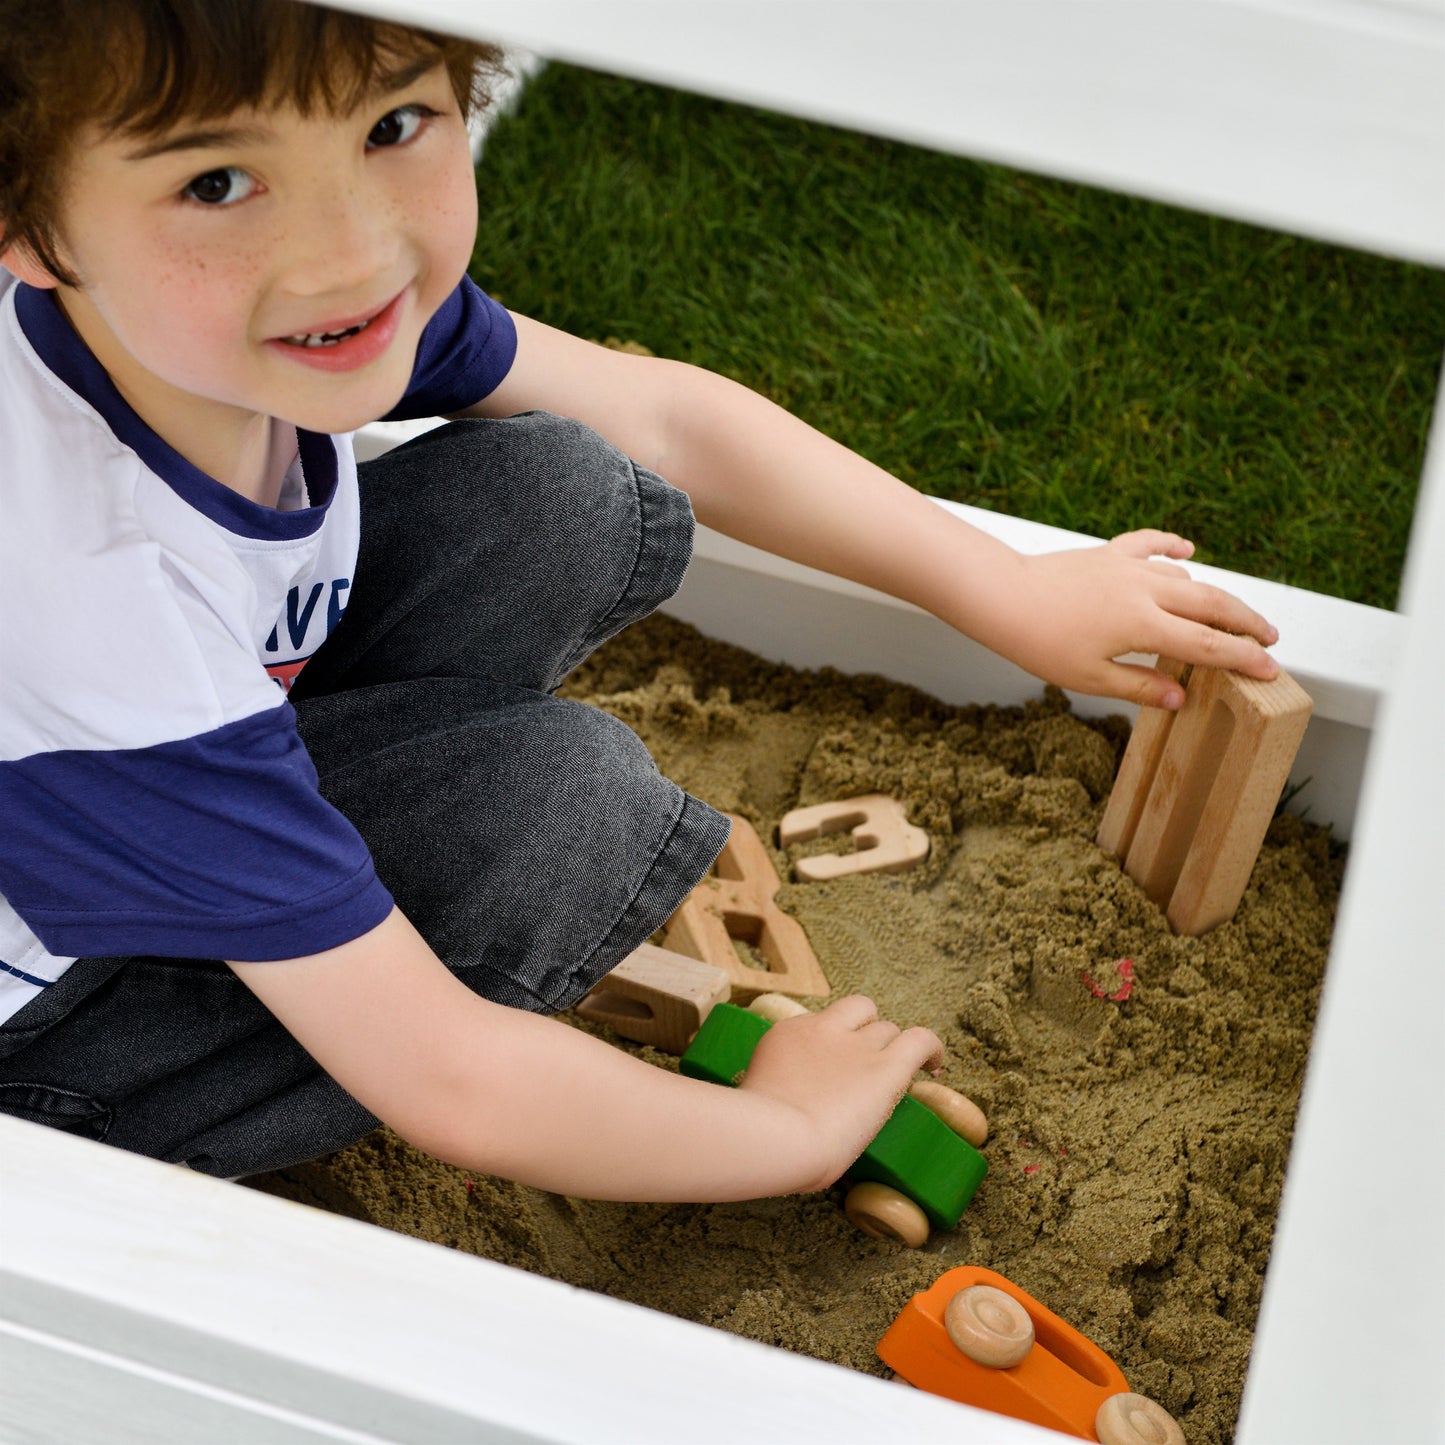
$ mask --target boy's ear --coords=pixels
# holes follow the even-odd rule
[[[0,235],[0,265],[22,282],[40,289],[53,289],[60,283],[23,243],[5,245],[3,235]]]

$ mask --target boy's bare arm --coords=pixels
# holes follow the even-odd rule
[[[356,1099],[418,1148],[458,1165],[575,1196],[667,1202],[755,1198],[823,1187],[839,1176],[871,1140],[919,1068],[939,1064],[941,1047],[932,1032],[880,1022],[867,999],[845,998],[817,1015],[776,1025],[761,1043],[742,1087],[728,1090],[662,1070],[558,1021],[491,1003],[472,993],[445,968],[399,910],[375,929],[350,944],[302,959],[229,965],[331,1076]]]
[[[473,413],[496,416],[536,408],[576,417],[689,494],[699,519],[730,536],[911,601],[1048,681],[1080,691],[1170,707],[1183,703],[1179,684],[1148,668],[1114,662],[1123,653],[1156,653],[1272,678],[1278,667],[1264,650],[1278,635],[1266,620],[1225,591],[1192,580],[1183,569],[1158,557],[1188,558],[1193,545],[1174,534],[1151,530],[1127,534],[1103,546],[1027,557],[946,512],[901,482],[748,389],[696,367],[611,351],[518,316],[518,353],[511,374]]]

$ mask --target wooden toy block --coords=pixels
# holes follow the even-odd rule
[[[664,938],[665,947],[722,968],[731,982],[733,1000],[744,1001],[765,991],[799,997],[826,997],[831,989],[801,925],[777,906],[775,896],[782,883],[756,830],[746,820],[731,814],[732,832],[715,865],[716,876],[701,880],[673,915]],[[767,967],[753,968],[743,961],[732,940],[751,945]]]
[[[1122,859],[1127,855],[1176,714],[1163,708],[1141,707],[1135,722],[1100,824],[1097,840],[1100,847]],[[1159,657],[1156,664],[1158,671],[1176,681],[1187,683],[1191,668],[1177,660]]]
[[[576,1007],[583,1018],[608,1024],[622,1037],[681,1055],[714,1006],[728,999],[731,985],[725,972],[704,962],[648,943],[626,956]]]
[[[1193,667],[1161,660],[1160,668],[1186,684],[1186,702],[1179,712],[1142,708],[1099,828],[1098,845],[1120,857],[1126,872],[1164,912],[1175,932],[1197,936],[1234,917],[1307,725],[1312,705],[1309,695],[1283,671],[1268,683],[1217,668]]]
[[[900,1378],[930,1393],[1047,1427],[1079,1439],[1098,1440],[1094,1422],[1105,1401],[1130,1390],[1119,1367],[1096,1345],[1005,1277],[980,1267],[960,1267],[946,1271],[924,1292],[914,1295],[879,1341],[877,1354]],[[1032,1330],[1032,1343],[1015,1363],[1000,1366],[982,1362],[977,1355],[988,1355],[987,1339],[1018,1341],[1022,1332],[1012,1317],[1020,1305]],[[1168,1436],[1140,1434],[1140,1443],[1155,1437],[1162,1445]],[[994,1358],[1012,1358],[1019,1353],[1015,1347]]]
[[[734,1085],[747,1066],[758,1043],[771,1025],[771,1021],[747,1009],[728,1004],[721,1004],[714,1008],[681,1058],[679,1068],[683,1075],[727,1086]]]
[[[784,847],[822,835],[850,830],[856,851],[850,854],[833,854],[799,859],[793,867],[797,877],[803,881],[823,881],[851,874],[906,871],[928,856],[930,841],[927,832],[908,822],[902,804],[887,794],[873,794],[791,810],[780,820],[779,841]]]
[[[846,1172],[844,1179],[882,1183],[913,1200],[935,1226],[953,1229],[988,1170],[983,1156],[929,1109],[912,1097],[905,1096],[865,1151]],[[772,1023],[750,1011],[726,1003],[715,1006],[680,1061],[684,1075],[731,1085],[746,1068],[758,1042]]]

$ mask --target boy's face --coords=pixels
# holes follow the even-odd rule
[[[445,69],[437,64],[339,118],[323,112],[304,117],[292,108],[245,112],[141,139],[102,133],[83,137],[75,153],[60,214],[61,254],[83,285],[59,293],[68,317],[136,410],[163,435],[207,417],[216,424],[260,413],[318,431],[349,431],[389,411],[406,389],[422,327],[458,282],[470,258],[476,223],[476,199],[468,135]]]

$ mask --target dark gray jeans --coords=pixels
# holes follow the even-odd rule
[[[693,522],[687,498],[577,424],[537,412],[500,421],[462,421],[428,434],[360,468],[363,527],[357,571],[344,620],[304,669],[291,695],[324,795],[357,826],[398,905],[453,971],[478,994],[541,1013],[565,1009],[663,923],[709,866],[727,837],[727,819],[661,777],[638,737],[604,712],[551,695],[566,673],[602,642],[673,594],[689,561]],[[82,960],[0,1027],[0,1110],[226,1177],[284,1166],[334,1150],[366,1134],[377,1121],[330,1080],[221,961],[135,957]]]

